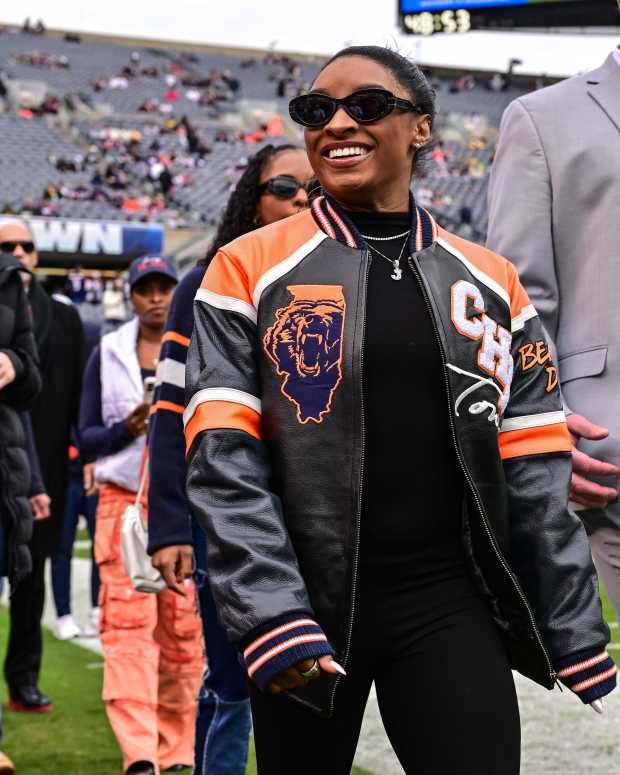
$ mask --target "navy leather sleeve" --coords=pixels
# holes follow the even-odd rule
[[[149,426],[149,463],[150,469],[149,492],[149,539],[148,550],[150,554],[168,546],[193,544],[189,503],[185,486],[187,473],[182,415],[184,407],[184,375],[188,345],[193,331],[193,299],[204,275],[205,267],[199,266],[190,271],[179,284],[175,292],[168,315],[157,376],[157,383]]]

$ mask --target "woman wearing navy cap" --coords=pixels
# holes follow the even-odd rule
[[[87,459],[96,459],[95,479],[101,488],[96,523],[95,558],[101,573],[101,637],[104,650],[103,697],[110,722],[122,750],[124,771],[138,775],[153,775],[161,769],[190,764],[193,760],[193,718],[202,669],[201,629],[193,597],[193,588],[188,586],[186,598],[166,590],[157,596],[136,592],[123,567],[120,552],[120,532],[122,516],[127,506],[135,501],[140,483],[149,408],[145,387],[154,376],[166,317],[177,279],[175,268],[166,257],[147,256],[136,259],[129,268],[129,280],[135,316],[115,331],[103,337],[100,348],[93,353],[86,366],[80,414],[81,450]]]

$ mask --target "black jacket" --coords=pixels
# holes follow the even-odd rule
[[[51,499],[51,517],[35,523],[30,547],[34,558],[52,556],[57,552],[60,541],[66,500],[69,466],[69,447],[71,443],[71,428],[77,426],[85,349],[83,328],[76,307],[51,298],[34,277],[29,296],[33,312],[34,331],[40,356],[43,388],[31,411],[32,426],[43,479],[47,493]]]
[[[319,198],[309,211],[248,234],[222,249],[211,263],[195,301],[195,327],[187,361],[185,426],[189,455],[188,490],[193,509],[208,533],[210,581],[224,627],[243,650],[250,677],[263,686],[280,670],[305,657],[327,652],[326,640],[345,669],[350,651],[357,570],[365,442],[362,386],[366,292],[370,255],[361,237],[335,204]],[[467,488],[462,510],[462,541],[472,577],[491,608],[515,669],[551,689],[561,668],[591,657],[606,668],[605,677],[614,682],[615,668],[604,651],[610,632],[604,623],[587,538],[578,518],[566,508],[571,468],[570,443],[557,385],[557,377],[538,317],[508,260],[439,229],[419,207],[413,223],[408,267],[422,287],[444,362],[446,399],[455,449]],[[325,676],[293,695],[309,707],[330,715],[339,681]]]
[[[9,356],[16,373],[15,380],[0,391],[0,522],[6,534],[8,573],[12,585],[16,583],[30,571],[31,561],[27,546],[32,530],[32,516],[28,498],[30,491],[30,469],[26,452],[26,441],[23,426],[18,413],[31,407],[41,387],[36,348],[32,331],[30,310],[19,272],[22,266],[18,260],[4,254],[0,256],[0,351]]]

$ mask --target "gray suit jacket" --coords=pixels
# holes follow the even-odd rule
[[[580,444],[580,449],[620,466],[620,66],[611,54],[601,68],[527,95],[513,102],[502,117],[498,150],[492,170],[489,194],[489,218],[488,247],[512,259],[557,351],[563,395],[569,408],[612,430],[608,441]],[[620,505],[613,504],[606,517],[620,526]]]

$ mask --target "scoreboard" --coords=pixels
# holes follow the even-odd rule
[[[476,9],[497,7],[516,6],[522,6],[530,4],[542,3],[548,5],[559,2],[574,2],[578,0],[401,0],[401,9],[406,12],[418,12],[426,10],[431,11],[462,8],[472,8]]]
[[[436,33],[462,33],[477,29],[509,30],[524,28],[620,26],[620,14],[616,0],[399,0],[399,16],[403,32],[427,36]]]

